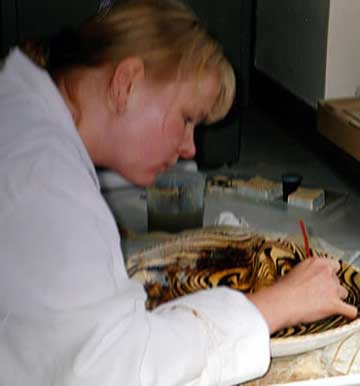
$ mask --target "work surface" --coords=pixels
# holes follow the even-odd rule
[[[311,237],[320,238],[339,250],[344,251],[347,257],[353,257],[355,252],[360,249],[360,199],[356,194],[346,191],[344,197],[319,212],[314,212],[304,209],[291,208],[283,205],[250,200],[235,194],[223,194],[215,193],[207,194],[205,200],[204,226],[214,225],[221,212],[230,211],[244,224],[248,224],[250,229],[260,233],[269,232],[277,232],[287,234],[300,234],[299,220],[304,219]],[[147,228],[146,191],[135,187],[128,186],[122,188],[106,191],[105,196],[121,228],[130,234],[139,236],[146,234]],[[143,246],[135,242],[136,238],[131,240],[123,239],[125,253],[129,253]]]

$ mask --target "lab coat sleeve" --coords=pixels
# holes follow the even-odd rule
[[[269,344],[269,332],[267,324],[258,310],[244,295],[236,291],[223,287],[203,291],[180,298],[159,307],[149,315],[150,332],[141,371],[142,386],[173,385],[183,385],[190,386],[195,385],[206,386],[215,385],[219,386],[234,385],[255,378],[264,374],[268,368],[270,359]]]

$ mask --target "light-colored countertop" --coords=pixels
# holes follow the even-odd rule
[[[240,220],[247,222],[251,229],[260,233],[269,232],[276,232],[288,234],[300,233],[299,219],[303,219],[307,226],[308,232],[311,237],[324,239],[328,243],[344,252],[349,256],[360,249],[360,200],[358,196],[350,191],[340,190],[344,195],[318,212],[314,212],[304,209],[291,208],[280,201],[272,202],[266,202],[247,199],[236,194],[207,193],[205,200],[204,226],[213,226],[222,211],[230,211]],[[147,232],[146,190],[135,187],[128,186],[107,191],[104,195],[111,208],[120,227],[132,233],[143,234]]]

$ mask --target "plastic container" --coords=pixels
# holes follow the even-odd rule
[[[147,188],[147,203],[148,231],[157,231],[176,232],[184,230],[202,227],[203,223],[204,205],[204,198],[206,177],[202,173],[182,170],[172,170],[160,174],[153,185]]]

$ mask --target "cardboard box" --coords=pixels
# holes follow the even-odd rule
[[[318,129],[322,135],[323,135],[340,148],[349,154],[357,160],[360,161],[360,98],[348,98],[344,99],[337,99],[320,101],[318,105]]]

